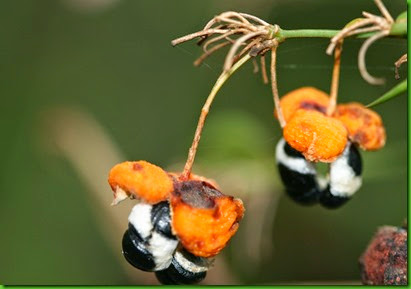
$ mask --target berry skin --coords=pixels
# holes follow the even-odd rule
[[[326,112],[329,102],[329,98],[328,94],[324,92],[313,87],[301,87],[290,92],[283,96],[280,101],[280,105],[285,121],[288,122],[297,110],[301,109],[318,111],[324,113]]]
[[[339,119],[344,124],[348,131],[348,135],[351,141],[359,145],[363,150],[377,150],[381,148],[385,145],[386,137],[385,129],[380,116],[375,112],[359,103],[352,102],[354,103],[339,104],[333,118]]]
[[[288,144],[295,149],[303,154],[307,160],[311,161],[332,162],[343,152],[347,142],[347,131],[343,124],[338,120],[328,117],[317,111],[298,109],[287,123],[283,131],[283,135]]]
[[[136,161],[134,162],[125,162],[118,164],[111,169],[108,181],[114,193],[114,198],[113,205],[117,204],[128,197],[140,199],[150,204],[154,204],[166,200],[173,190],[173,182],[172,177],[159,167],[145,161]]]
[[[186,181],[175,184],[175,191],[171,194],[172,224],[173,231],[179,239],[183,247],[189,252],[196,256],[203,257],[212,257],[218,254],[226,245],[229,240],[236,232],[244,212],[244,208],[241,200],[228,196],[224,195],[208,183],[199,181]]]

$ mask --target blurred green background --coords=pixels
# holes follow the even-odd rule
[[[246,12],[287,29],[308,28],[339,29],[363,11],[378,13],[373,1],[340,0],[300,1],[236,0],[221,1],[99,0],[3,0],[0,4],[0,96],[2,165],[0,169],[0,284],[155,284],[152,274],[137,272],[122,259],[120,242],[132,201],[110,208],[111,192],[105,178],[111,166],[120,161],[144,159],[166,168],[181,169],[195,129],[200,109],[222,67],[223,53],[212,57],[198,69],[191,64],[202,51],[192,42],[173,49],[171,39],[199,30],[212,17],[226,10]],[[378,226],[387,224],[400,225],[407,214],[407,99],[404,95],[375,108],[383,117],[388,136],[385,148],[380,151],[363,153],[364,167],[363,187],[351,201],[339,210],[327,210],[319,206],[301,207],[284,196],[274,163],[274,148],[281,134],[278,123],[272,117],[272,100],[270,87],[262,84],[260,74],[252,74],[252,65],[248,64],[235,74],[217,96],[205,128],[195,172],[215,178],[221,185],[223,192],[242,197],[248,210],[238,233],[217,260],[216,267],[209,272],[208,284],[232,284],[359,283],[360,277],[357,261]],[[384,86],[371,86],[362,79],[357,68],[357,54],[362,40],[345,40],[340,83],[340,102],[355,101],[369,103],[395,84],[393,63],[407,50],[406,39],[383,39],[372,46],[367,55],[369,73],[387,78]],[[328,91],[333,59],[325,54],[328,41],[324,39],[293,39],[282,44],[278,52],[278,78],[280,95],[307,84]],[[406,9],[406,1],[384,1],[394,17]],[[403,78],[408,76],[404,65],[399,72]]]

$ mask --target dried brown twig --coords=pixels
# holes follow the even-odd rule
[[[174,46],[193,39],[200,38],[198,44],[203,47],[203,54],[193,62],[195,66],[199,66],[208,57],[217,51],[229,45],[231,45],[225,59],[223,71],[212,90],[201,112],[198,124],[192,145],[189,151],[188,158],[182,174],[180,178],[185,179],[189,178],[203,127],[207,115],[212,102],[217,92],[225,81],[230,77],[233,72],[249,59],[253,57],[254,72],[258,72],[258,62],[254,60],[256,56],[261,56],[260,64],[264,83],[268,83],[268,78],[265,63],[265,55],[268,51],[272,51],[271,72],[271,80],[274,102],[281,127],[285,127],[285,122],[280,108],[276,76],[276,49],[279,43],[275,36],[279,29],[279,25],[272,25],[254,16],[248,14],[229,11],[216,16],[207,23],[202,30],[179,38],[172,41],[172,45]]]
[[[395,78],[398,80],[400,78],[399,71],[398,71],[400,67],[403,63],[407,62],[407,54],[405,54],[399,58],[395,63]]]
[[[394,21],[392,17],[384,5],[381,0],[373,0],[379,9],[383,17],[366,12],[362,13],[365,18],[358,19],[350,23],[335,36],[332,38],[327,50],[327,54],[331,55],[338,43],[347,37],[369,32],[378,32],[367,39],[363,44],[358,54],[358,67],[362,76],[368,83],[377,85],[382,84],[386,81],[382,78],[376,78],[369,74],[366,68],[365,60],[365,56],[368,49],[374,42],[381,38],[388,36],[390,33],[392,25]]]
[[[277,44],[272,42],[275,34],[279,29],[277,25],[272,25],[254,16],[248,14],[229,11],[216,16],[207,23],[202,30],[179,38],[172,41],[172,45],[174,46],[196,38],[200,38],[199,44],[203,46],[204,53],[193,63],[198,67],[207,57],[222,48],[228,45],[232,45],[226,57],[224,65],[224,71],[228,71],[233,65],[237,61],[245,54],[253,52],[253,57],[260,55],[264,55],[272,46]],[[238,52],[241,47],[244,48]]]

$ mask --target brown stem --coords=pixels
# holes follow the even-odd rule
[[[240,67],[251,58],[247,53],[245,56],[238,61],[227,71],[223,71],[217,80],[212,89],[201,111],[198,123],[192,144],[189,150],[188,157],[182,173],[179,178],[182,182],[190,179],[192,168],[201,136],[202,131],[208,113],[212,103],[216,95],[227,79]]]
[[[334,51],[334,64],[333,68],[331,85],[330,92],[330,99],[326,114],[329,116],[333,114],[336,106],[337,100],[339,83],[340,73],[341,54],[342,50],[342,40],[337,43],[337,44]]]
[[[202,62],[213,53],[218,50],[230,44],[230,42],[228,41],[217,44],[210,49],[208,50],[204,53],[198,58],[194,61],[194,66],[198,66],[201,65]]]
[[[276,74],[276,50],[278,45],[273,45],[273,46],[271,50],[271,80],[274,103],[277,114],[281,128],[283,128],[286,124],[285,120],[283,116],[282,110],[280,105],[280,101],[278,92]]]
[[[228,71],[232,66],[234,57],[238,49],[242,44],[250,39],[267,33],[266,31],[256,31],[258,32],[253,32],[245,35],[237,39],[230,49],[226,57],[226,59],[224,65],[224,71]]]
[[[265,55],[261,55],[260,59],[261,65],[261,71],[262,75],[263,83],[266,84],[268,83],[268,79],[266,67]]]
[[[395,77],[397,80],[400,79],[399,70],[400,66],[404,63],[407,62],[407,54],[405,54],[399,58],[395,63]]]
[[[365,41],[361,47],[358,54],[358,66],[360,73],[365,80],[369,83],[375,85],[380,85],[384,83],[386,79],[382,78],[376,78],[369,74],[366,68],[365,60],[365,56],[368,49],[375,41],[388,35],[390,31],[382,31],[372,36]]]
[[[389,23],[393,23],[394,21],[391,15],[385,6],[382,2],[381,0],[374,0],[375,3],[379,9],[381,13],[384,17]]]
[[[224,34],[224,33],[228,32],[228,30],[222,29],[207,29],[209,30],[204,30],[187,35],[179,38],[175,39],[171,42],[172,46],[175,46],[182,43],[193,39],[198,37],[218,33]]]

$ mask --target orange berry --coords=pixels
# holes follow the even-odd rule
[[[173,232],[177,235],[184,248],[191,253],[200,257],[211,257],[217,255],[226,245],[229,240],[236,232],[244,212],[244,208],[241,200],[228,196],[224,195],[207,182],[195,181],[187,181],[176,183],[175,190],[171,195],[172,223]]]
[[[317,111],[324,113],[326,112],[329,102],[329,98],[328,94],[324,92],[313,87],[303,87],[292,91],[283,96],[280,101],[280,104],[285,121],[288,122],[288,121],[298,109],[312,110]]]
[[[333,118],[339,119],[346,127],[351,141],[358,144],[363,150],[377,150],[381,148],[385,145],[386,137],[385,129],[380,116],[375,112],[358,103],[351,103],[338,105]]]
[[[347,142],[347,131],[343,124],[339,120],[328,117],[318,111],[299,109],[294,113],[293,117],[289,120],[284,128],[283,133],[285,139],[289,145],[303,154],[307,160],[311,161],[332,162],[343,152]]]
[[[163,170],[159,167],[145,161],[139,161],[131,162],[127,161],[116,165],[110,170],[108,181],[114,193],[114,198],[113,205],[114,205],[128,197],[134,197],[145,201],[150,204],[155,204],[167,199],[173,190],[173,182],[171,177]]]

